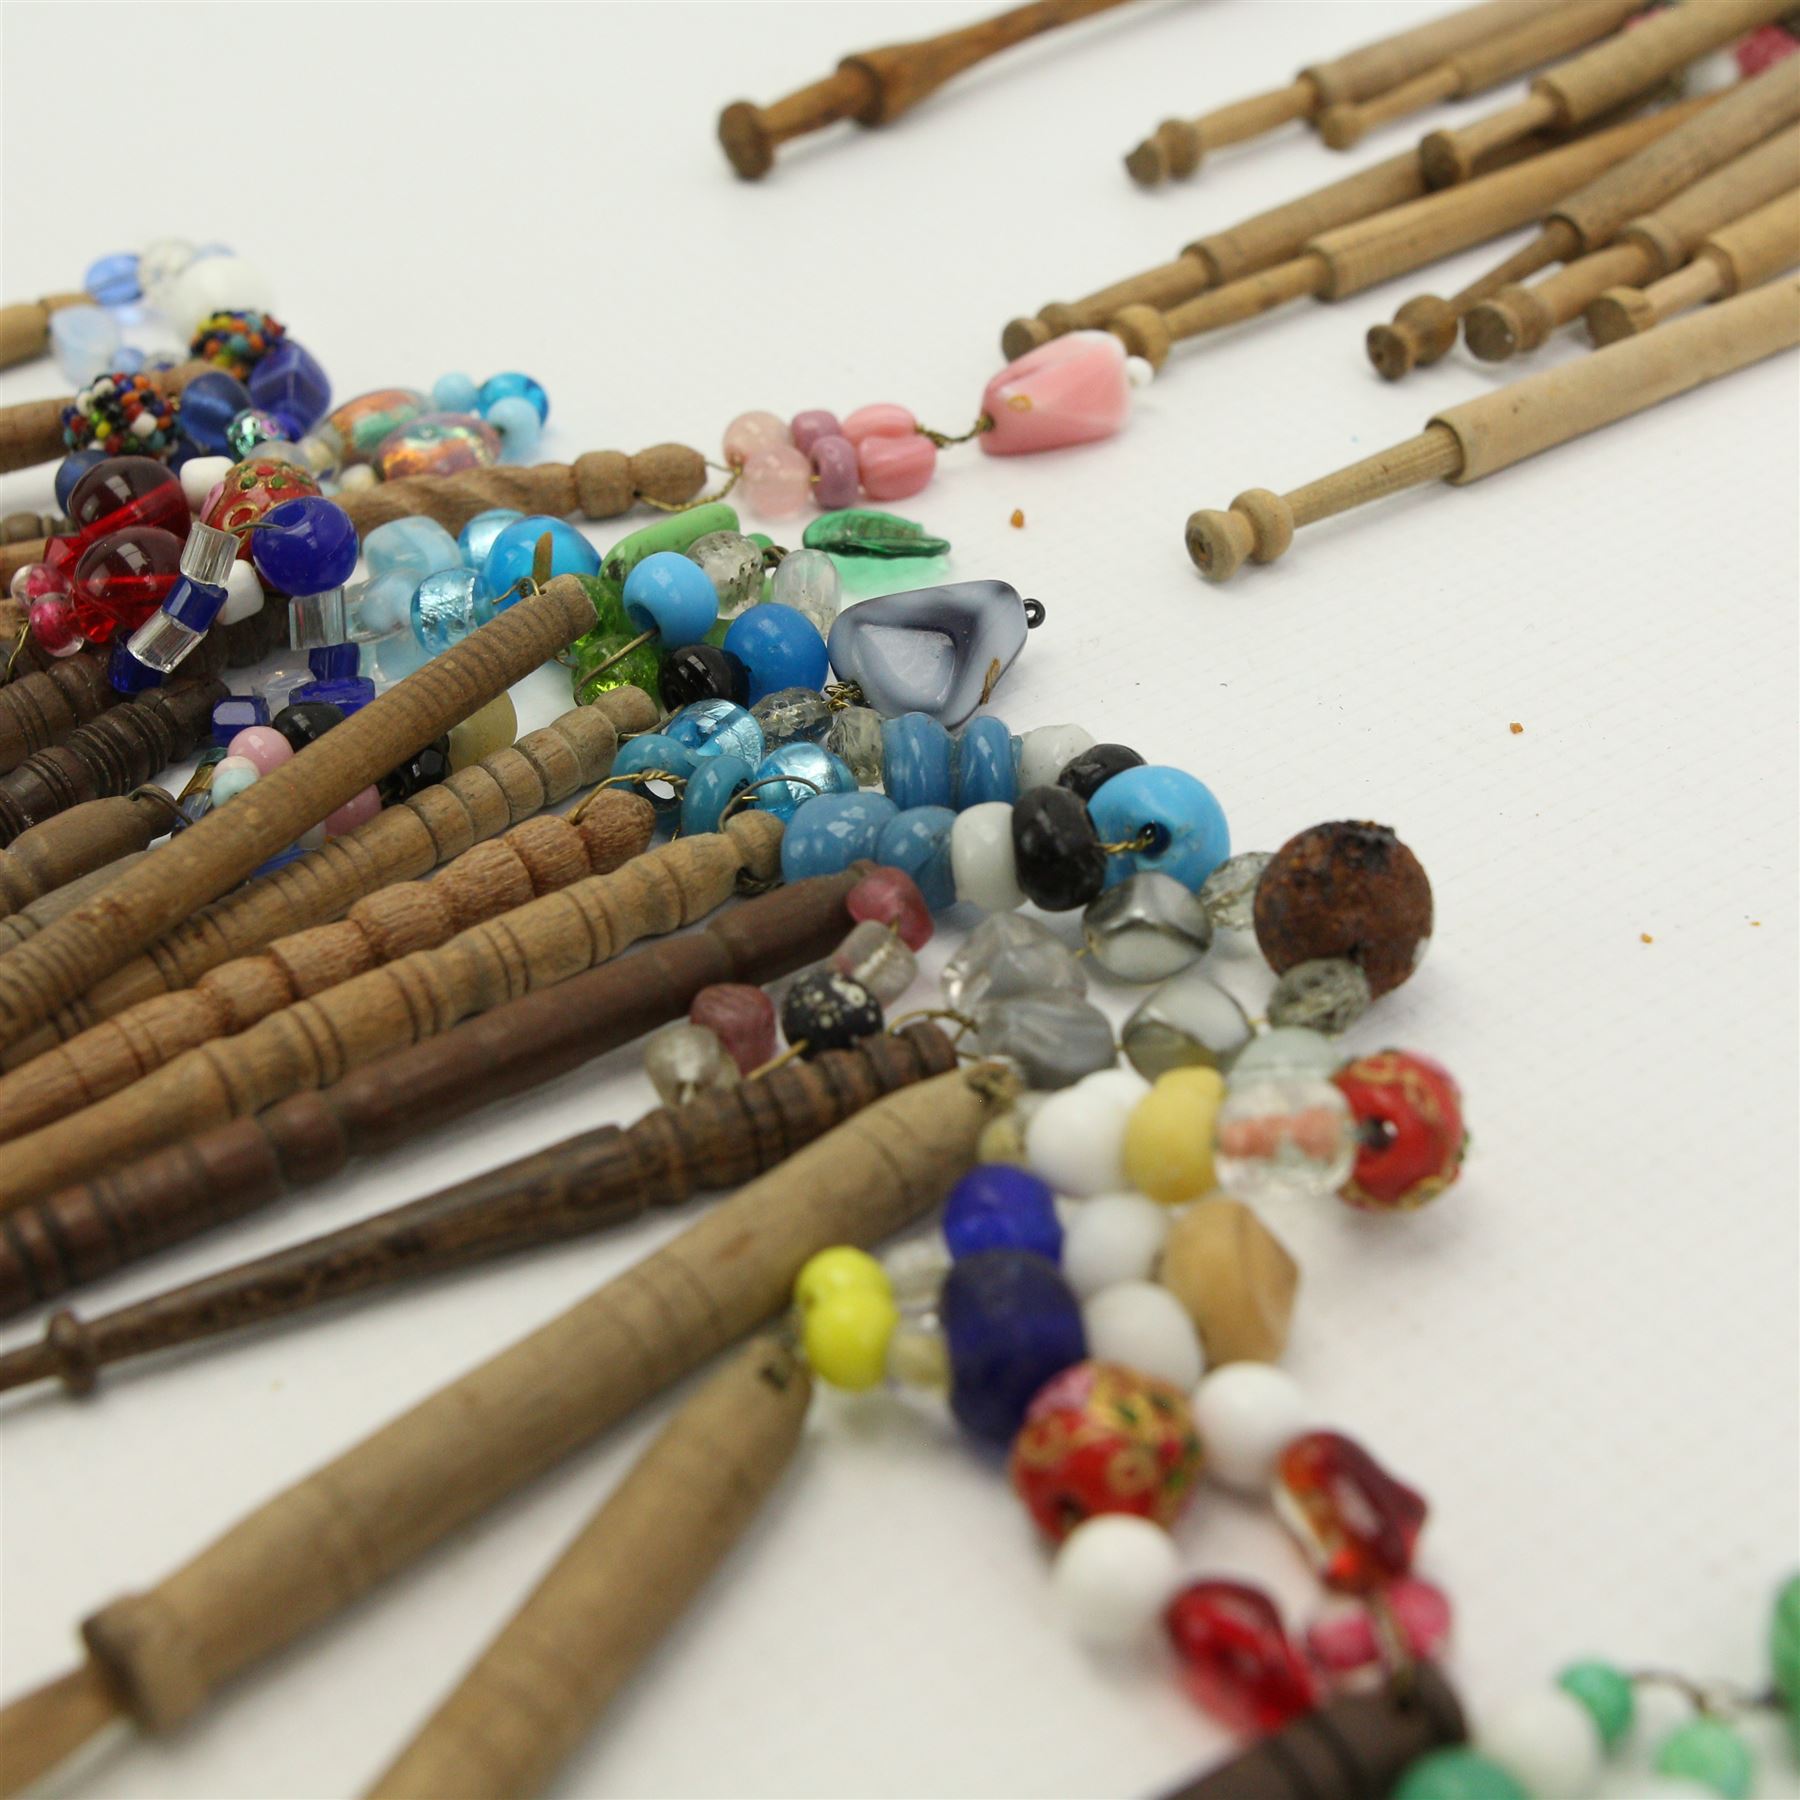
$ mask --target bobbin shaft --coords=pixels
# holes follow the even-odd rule
[[[67,292],[48,295],[32,301],[12,303],[0,307],[0,369],[16,366],[44,354],[50,343],[50,316],[66,307],[94,304],[86,292]]]
[[[59,459],[65,452],[62,422],[63,411],[74,403],[73,395],[0,407],[0,473],[8,473],[42,462]],[[149,379],[163,394],[178,395],[196,376],[215,371],[211,363],[194,360],[165,371],[150,373]]]

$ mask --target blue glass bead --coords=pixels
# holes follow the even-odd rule
[[[676,740],[660,733],[647,733],[632,738],[621,746],[612,765],[612,776],[635,775],[641,771],[652,770],[685,780],[693,774],[697,760],[692,751]],[[674,812],[679,804],[679,793],[653,791],[649,785],[639,782],[631,784],[632,790],[648,798],[659,812]],[[666,788],[666,783],[658,782],[657,789]]]
[[[790,741],[764,757],[755,770],[758,782],[781,776],[796,778],[757,787],[755,801],[757,807],[785,820],[792,818],[799,807],[819,793],[853,793],[858,789],[855,777],[844,763],[815,744]]]
[[[751,704],[778,690],[791,687],[824,689],[830,669],[825,641],[811,621],[795,609],[779,603],[765,602],[750,606],[731,623],[721,646],[742,661],[749,672]]]
[[[452,372],[439,377],[432,387],[432,401],[434,409],[445,412],[466,413],[479,411],[480,388],[466,373]]]
[[[665,646],[672,648],[702,641],[718,620],[717,593],[710,578],[698,564],[676,551],[663,551],[652,554],[636,564],[627,575],[623,589],[623,605],[635,631],[657,630]]]
[[[957,756],[955,805],[958,811],[983,802],[1015,802],[1019,791],[1013,746],[1014,742],[1003,723],[990,715],[971,720],[957,741]]]
[[[946,1199],[943,1216],[943,1232],[954,1259],[989,1250],[1024,1250],[1059,1264],[1064,1239],[1051,1186],[1030,1171],[1011,1163],[978,1164],[959,1180]]]
[[[312,429],[330,408],[331,383],[315,357],[293,337],[286,337],[259,360],[249,375],[248,386],[254,405],[267,409],[278,409],[291,415],[301,428],[301,435]]]
[[[961,1425],[974,1435],[1004,1448],[1016,1437],[1030,1402],[1045,1382],[1086,1357],[1086,1343],[1079,1304],[1054,1263],[1041,1256],[1021,1250],[993,1249],[956,1259],[944,1281],[939,1310],[952,1370],[951,1409]]]
[[[374,528],[363,538],[362,553],[370,574],[375,577],[392,570],[411,572],[415,581],[440,570],[456,567],[462,560],[458,541],[434,519],[414,516],[400,518]]]
[[[87,267],[82,279],[82,288],[101,306],[119,305],[140,298],[139,258],[136,253],[113,253],[98,258]]]
[[[411,570],[389,569],[352,589],[346,595],[345,619],[349,638],[356,643],[365,643],[408,630],[412,601],[422,578]]]
[[[119,642],[114,645],[107,671],[109,684],[116,692],[126,695],[135,695],[161,685],[164,679],[163,672],[147,665],[131,653],[125,642]]]
[[[952,906],[956,899],[951,856],[951,833],[956,814],[944,806],[919,806],[900,811],[882,831],[874,859],[883,866],[899,869],[911,876],[931,910],[936,913]]]
[[[474,592],[478,577],[473,569],[457,568],[440,571],[421,581],[411,599],[410,616],[413,634],[420,647],[432,654],[439,654],[461,641],[492,615],[492,608],[476,603]]]
[[[717,830],[725,807],[748,786],[754,775],[754,764],[740,755],[723,753],[703,758],[697,762],[683,792],[680,810],[681,835],[690,836]]]
[[[64,457],[57,467],[54,478],[54,492],[57,507],[66,514],[74,488],[84,475],[98,463],[108,459],[109,452],[92,448],[74,452]]]
[[[478,574],[475,592],[478,599],[493,603],[525,577],[532,575],[537,543],[547,532],[552,539],[550,575],[569,574],[591,576],[598,572],[600,559],[596,548],[577,530],[563,520],[548,515],[525,515],[499,532]],[[516,593],[505,605],[517,599]]]
[[[115,372],[130,374],[139,373],[148,368],[161,369],[173,366],[171,362],[158,358],[153,362],[137,347],[122,344],[115,354],[113,360]]]
[[[375,699],[375,683],[368,678],[353,674],[345,677],[313,680],[294,690],[290,697],[289,705],[297,705],[309,702],[321,702],[337,707],[346,718]]]
[[[525,516],[518,508],[491,508],[477,514],[463,528],[456,541],[461,562],[471,569],[478,569],[487,559],[498,536],[509,525]]]
[[[229,428],[236,415],[254,404],[248,389],[234,377],[222,370],[210,370],[186,384],[180,399],[179,422],[182,433],[209,454],[231,455]]]
[[[1149,826],[1155,839],[1146,850],[1108,855],[1106,882],[1109,887],[1140,871],[1159,871],[1195,891],[1230,854],[1229,828],[1224,813],[1209,788],[1189,774],[1166,766],[1148,765],[1128,769],[1106,781],[1090,797],[1087,807],[1101,842],[1127,842]]]
[[[360,650],[358,646],[347,643],[313,648],[308,653],[308,665],[315,681],[328,681],[357,676],[360,665]]]
[[[230,695],[214,703],[211,716],[211,735],[213,744],[222,750],[239,732],[252,726],[268,725],[271,716],[267,701],[260,694]]]
[[[529,402],[521,397],[509,396],[496,401],[485,413],[486,422],[498,434],[501,444],[501,461],[520,465],[530,462],[537,452],[542,434],[542,422]]]
[[[883,787],[901,808],[951,806],[955,797],[954,742],[942,724],[924,713],[912,712],[882,721]]]
[[[336,503],[319,495],[305,495],[277,504],[260,519],[251,534],[253,560],[266,585],[288,595],[301,597],[328,593],[342,585],[353,572],[358,556],[357,532],[347,513]]]
[[[872,859],[883,828],[897,815],[893,802],[880,793],[831,793],[814,796],[801,804],[790,819],[780,848],[783,879],[790,882],[816,875],[840,873],[859,859]]]
[[[122,342],[119,326],[112,314],[99,306],[77,305],[58,308],[51,316],[49,329],[52,351],[59,370],[71,387],[84,387],[102,373],[118,369],[118,355]]]
[[[738,755],[754,764],[763,758],[766,748],[762,728],[746,709],[727,700],[698,701],[677,711],[664,725],[661,730],[702,758],[724,754]]]
[[[485,416],[496,402],[504,398],[519,397],[529,402],[540,424],[547,422],[548,400],[546,391],[536,380],[518,371],[507,371],[491,376],[481,384],[476,403],[478,410]]]

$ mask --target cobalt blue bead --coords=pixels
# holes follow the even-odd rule
[[[234,455],[227,432],[235,416],[254,404],[245,385],[223,370],[210,370],[188,383],[181,394],[178,418],[181,431],[187,438],[209,454]]]
[[[659,733],[647,733],[632,738],[621,746],[614,760],[611,772],[613,776],[634,775],[652,769],[684,780],[694,772],[696,762],[693,752],[673,738]],[[679,796],[673,792],[657,792],[644,782],[631,784],[632,790],[643,795],[660,811],[673,812],[679,804]],[[655,787],[662,790],[667,784],[658,782]]]
[[[113,253],[99,258],[89,265],[83,276],[82,287],[97,304],[110,307],[124,304],[140,297],[139,259],[137,253]]]
[[[532,572],[537,543],[547,532],[552,539],[550,575],[569,574],[591,576],[598,572],[600,559],[597,550],[582,534],[564,520],[547,515],[525,515],[511,522],[496,537],[476,579],[475,599],[492,604]],[[519,597],[515,594],[506,603],[509,607]]]
[[[1024,1250],[1060,1264],[1063,1236],[1051,1187],[1037,1175],[1012,1163],[978,1164],[959,1180],[945,1201],[942,1228],[953,1259],[989,1250]]]
[[[949,807],[925,806],[902,810],[883,828],[874,859],[885,867],[897,868],[910,875],[931,910],[938,913],[954,905],[956,898],[951,859],[951,833],[956,815]]]
[[[315,648],[308,651],[308,665],[315,682],[355,677],[360,669],[360,646],[347,643]]]
[[[108,667],[108,683],[116,692],[126,695],[134,695],[159,686],[164,682],[164,673],[147,665],[134,656],[123,641],[114,645]]]
[[[709,576],[698,564],[679,552],[665,551],[650,554],[632,568],[623,586],[623,604],[635,631],[657,630],[665,646],[671,648],[701,641],[717,622],[717,593]]]
[[[840,873],[859,859],[873,859],[881,832],[897,811],[892,801],[880,793],[830,793],[817,796],[802,803],[789,821],[781,846],[782,875],[790,883],[810,876]]]
[[[313,428],[329,409],[332,390],[327,376],[315,357],[292,337],[285,338],[259,360],[248,377],[248,388],[255,407],[284,412],[300,425],[302,435]]]
[[[786,820],[817,793],[856,793],[858,784],[852,772],[841,760],[816,745],[805,742],[789,742],[764,757],[755,771],[758,782],[774,777],[791,777],[756,788],[755,805]]]
[[[237,734],[248,727],[267,725],[270,721],[270,709],[265,698],[259,694],[230,695],[214,703],[211,716],[211,735],[213,744],[222,750]]]
[[[520,372],[508,371],[491,376],[481,384],[476,405],[484,415],[497,400],[509,397],[520,397],[526,399],[536,411],[540,423],[547,422],[548,398],[545,389],[534,379]]]
[[[823,690],[828,678],[829,662],[825,641],[811,621],[795,609],[777,602],[763,602],[746,608],[732,623],[724,639],[723,648],[740,659],[749,671],[749,700],[751,704],[783,688],[800,687]]]
[[[728,752],[706,757],[696,764],[682,796],[680,812],[680,831],[685,837],[717,830],[725,807],[748,785],[754,774],[754,764],[743,757]]]
[[[87,449],[72,453],[63,458],[56,471],[54,479],[54,492],[57,507],[66,515],[74,488],[85,474],[98,463],[108,459],[108,452],[97,449]]]
[[[1031,1400],[1047,1381],[1086,1357],[1086,1343],[1079,1304],[1054,1263],[1029,1251],[994,1249],[963,1256],[953,1263],[942,1288],[939,1310],[952,1370],[950,1405],[960,1424],[974,1435],[1004,1448],[1015,1438]]]
[[[991,716],[982,716],[971,721],[962,732],[957,747],[956,809],[960,811],[977,804],[989,802],[1011,803],[1017,798],[1018,786],[1012,739],[1003,722]]]
[[[468,568],[477,569],[486,561],[498,536],[506,527],[525,516],[518,508],[490,508],[476,515],[463,528],[456,540],[461,562]]]
[[[1137,872],[1154,871],[1171,876],[1193,891],[1230,855],[1229,829],[1223,810],[1207,786],[1182,770],[1150,764],[1126,770],[1103,783],[1088,800],[1088,810],[1100,839],[1108,843],[1128,842],[1148,827],[1154,841],[1144,850],[1109,855],[1106,882],[1109,888]]]
[[[296,705],[312,702],[321,702],[334,706],[346,717],[372,702],[376,692],[373,680],[359,675],[314,680],[292,691],[289,704]]]
[[[292,597],[327,593],[343,585],[354,570],[358,554],[357,530],[342,507],[323,496],[305,495],[278,504],[263,516],[250,535],[254,564],[269,586]]]
[[[955,799],[954,742],[943,725],[925,713],[912,712],[882,721],[883,787],[900,808],[950,807]]]
[[[767,751],[762,728],[746,709],[728,700],[713,699],[696,702],[680,709],[663,725],[662,731],[703,758],[723,754],[738,755],[755,765]]]

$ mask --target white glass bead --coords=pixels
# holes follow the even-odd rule
[[[1507,1769],[1536,1800],[1577,1800],[1592,1793],[1601,1769],[1601,1742],[1592,1714],[1580,1701],[1559,1687],[1547,1684],[1517,1694],[1486,1717],[1478,1717],[1473,1742],[1479,1751]]]
[[[1168,1382],[1185,1392],[1197,1383],[1204,1368],[1204,1356],[1193,1322],[1173,1293],[1150,1280],[1136,1280],[1112,1284],[1085,1302],[1082,1310],[1089,1357],[1095,1361],[1112,1363]]]
[[[1154,378],[1155,366],[1144,357],[1130,356],[1126,360],[1126,371],[1129,384],[1133,389],[1140,389],[1147,386]]]
[[[1094,745],[1094,737],[1079,725],[1066,724],[1034,728],[1020,737],[1018,764],[1018,784],[1021,792],[1036,786],[1053,785],[1067,763]]]
[[[1018,883],[1012,838],[1012,806],[1005,802],[984,802],[969,807],[957,814],[951,833],[952,868],[957,900],[970,903],[990,913],[1009,912],[1023,904],[1024,894]]]
[[[1025,1136],[1028,1165],[1059,1193],[1081,1199],[1127,1187],[1122,1163],[1126,1119],[1148,1086],[1129,1071],[1109,1070],[1086,1076],[1069,1087],[1046,1096],[1027,1125]],[[1127,1092],[1116,1077],[1127,1075],[1138,1085]]]
[[[1167,1533],[1147,1519],[1125,1514],[1103,1514],[1084,1521],[1063,1541],[1051,1568],[1051,1586],[1056,1605],[1074,1636],[1097,1647],[1120,1648],[1139,1642],[1150,1633],[1181,1581],[1178,1551]]]
[[[228,572],[225,586],[227,598],[215,622],[227,626],[261,612],[267,598],[253,567],[248,561],[240,559],[234,562]]]
[[[204,257],[189,263],[169,285],[158,303],[179,335],[190,338],[202,317],[219,310],[251,310],[267,313],[274,310],[274,293],[266,277],[245,259],[232,255]]]
[[[344,470],[337,480],[340,491],[355,491],[374,487],[379,479],[372,465],[368,464],[356,464]]]
[[[179,479],[190,510],[197,512],[214,486],[221,482],[235,464],[231,458],[223,456],[204,456],[190,459],[179,470]]]
[[[1287,1443],[1315,1425],[1299,1385],[1283,1370],[1263,1363],[1237,1362],[1224,1365],[1205,1376],[1193,1394],[1193,1412],[1206,1459],[1206,1472],[1230,1487],[1249,1494],[1266,1495],[1276,1459]]]
[[[1138,1193],[1102,1194],[1074,1205],[1065,1226],[1061,1264],[1064,1277],[1079,1298],[1085,1300],[1115,1283],[1147,1279],[1153,1273],[1168,1232],[1170,1211]]]

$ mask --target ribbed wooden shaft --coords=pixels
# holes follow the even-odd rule
[[[0,407],[0,473],[8,473],[38,463],[60,459],[66,452],[62,431],[62,413],[75,399],[71,395]],[[178,395],[190,380],[214,369],[211,363],[190,361],[170,370],[151,374],[151,380],[162,392]]]
[[[36,752],[58,742],[122,698],[107,680],[108,652],[86,651],[0,687],[0,776],[10,771]]]
[[[78,805],[25,832],[0,853],[0,921],[8,920],[67,888],[72,882],[97,875],[115,860],[146,848],[155,838],[167,834],[174,820],[174,803],[158,789],[145,789],[127,796],[103,798]],[[0,952],[12,946],[13,938],[0,938]]]

